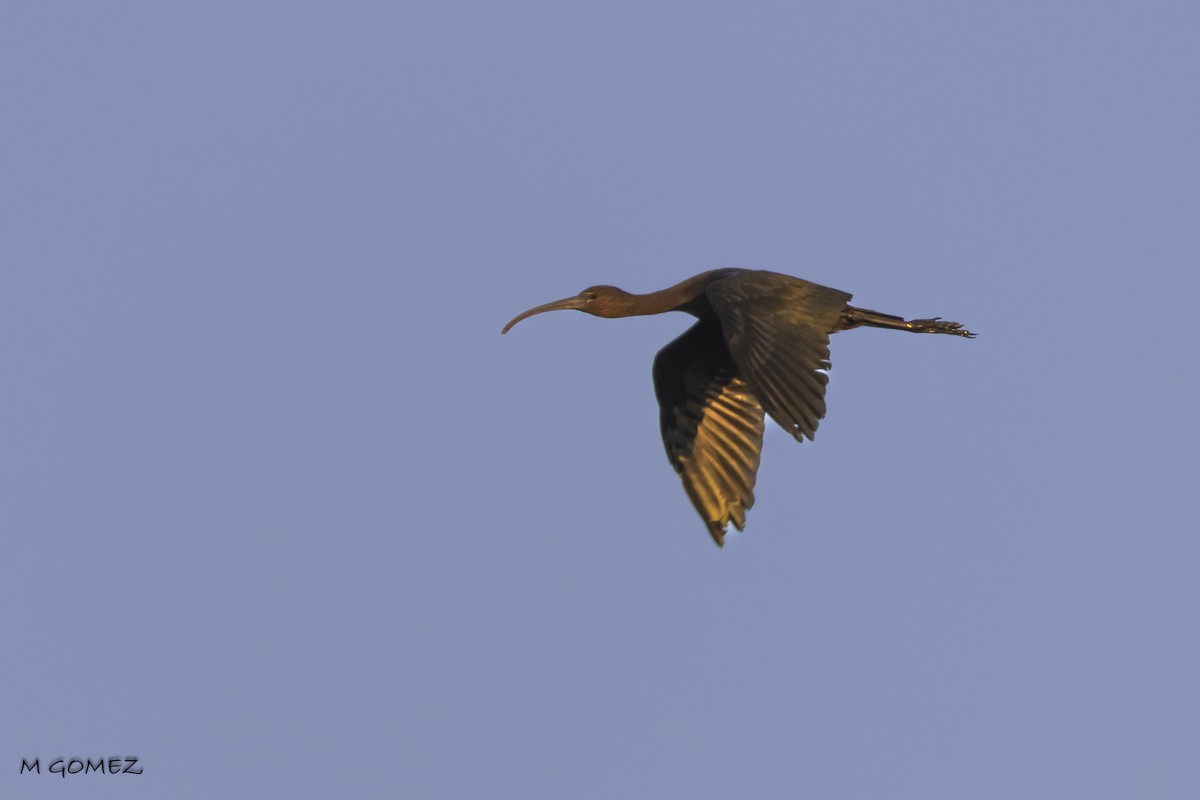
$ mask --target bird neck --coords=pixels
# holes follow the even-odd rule
[[[640,315],[657,314],[672,311],[681,311],[700,318],[710,311],[705,290],[710,283],[734,271],[730,269],[717,269],[698,274],[668,288],[646,294],[630,295],[630,300],[637,310],[633,312]]]
[[[681,310],[680,305],[686,299],[675,291],[675,286],[663,290],[642,294],[623,292],[617,302],[620,312],[619,316],[632,316],[655,315],[677,310]]]

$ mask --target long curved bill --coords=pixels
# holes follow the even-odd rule
[[[581,310],[584,306],[584,300],[578,296],[573,296],[534,307],[521,313],[508,322],[501,331],[502,335],[506,333],[517,323],[531,316],[555,310]]]

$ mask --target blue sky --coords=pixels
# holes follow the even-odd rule
[[[1194,42],[1200,14],[1190,3],[128,3],[6,3],[0,14],[0,364],[0,530],[4,531],[0,795],[121,796],[1057,798],[1191,797],[1200,792],[1200,625],[1196,298],[1200,293],[1200,58]],[[715,549],[663,454],[649,372],[654,352],[690,324],[682,314],[612,321],[561,312],[498,331],[515,312],[601,282],[647,292],[721,265],[775,269],[852,292],[858,305],[913,317],[939,315],[969,324],[978,340],[858,330],[834,336],[828,413],[813,444],[769,430],[748,530]],[[137,755],[142,776],[49,776],[50,761]],[[44,775],[18,775],[21,758],[40,758]]]

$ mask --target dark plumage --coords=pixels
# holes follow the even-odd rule
[[[722,545],[728,522],[743,530],[746,511],[752,507],[766,413],[799,441],[812,438],[826,410],[824,399],[831,333],[865,325],[921,333],[941,333],[973,337],[961,324],[936,318],[912,321],[848,305],[852,295],[787,275],[757,270],[722,269],[705,272],[658,292],[635,296],[613,286],[592,286],[575,296],[529,309],[508,322],[502,333],[526,317],[552,310],[573,309],[608,318],[683,311],[699,319],[693,326],[662,349],[654,359],[653,374],[664,444],[671,464],[681,476],[684,488],[718,546]]]

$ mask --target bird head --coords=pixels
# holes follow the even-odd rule
[[[574,296],[537,306],[519,314],[504,326],[502,334],[507,333],[515,324],[528,317],[553,310],[576,310],[602,317],[616,317],[625,316],[625,305],[630,295],[617,287],[604,285],[591,286]]]

